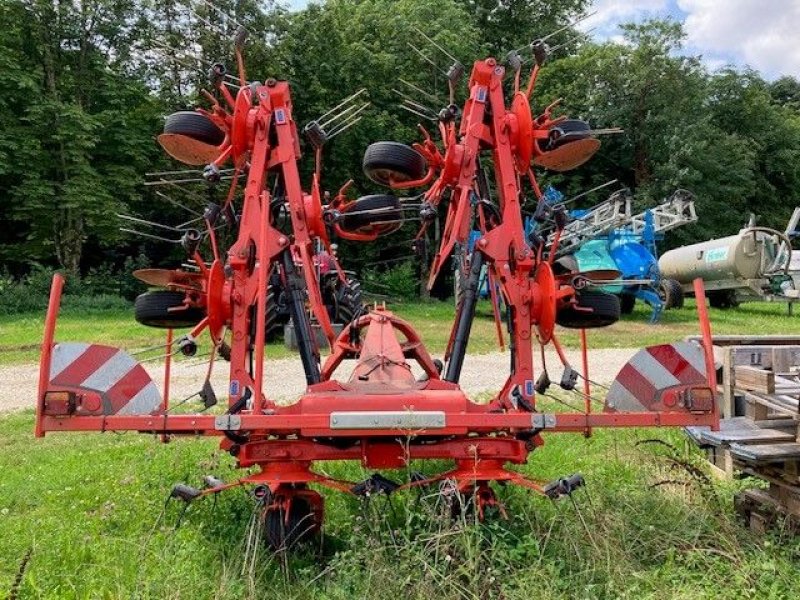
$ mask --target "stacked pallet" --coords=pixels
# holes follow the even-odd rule
[[[753,336],[714,340],[718,363],[722,364],[722,418],[720,431],[714,432],[702,427],[687,428],[687,434],[706,450],[710,461],[729,477],[738,473],[758,478],[765,482],[765,487],[746,490],[737,497],[736,506],[754,530],[764,530],[778,514],[788,516],[790,521],[800,524],[800,390],[800,338],[768,338]]]

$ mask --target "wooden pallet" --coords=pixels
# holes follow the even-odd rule
[[[732,477],[736,472],[763,480],[769,487],[747,490],[736,497],[736,508],[754,531],[764,531],[783,515],[785,522],[800,526],[800,338],[783,336],[779,339],[738,336],[734,338],[714,339],[716,360],[722,364],[721,389],[722,394],[720,431],[714,432],[706,427],[691,427],[686,430],[689,437],[705,450],[709,461],[720,475]]]

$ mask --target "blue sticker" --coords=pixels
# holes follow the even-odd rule
[[[729,248],[727,247],[718,247],[707,251],[706,256],[706,262],[708,263],[719,262],[727,260]]]
[[[230,395],[233,396],[238,396],[239,394],[239,381],[237,380],[232,380],[230,383]]]
[[[486,101],[487,93],[487,88],[482,86],[481,86],[477,88],[476,95],[476,101],[483,103]]]
[[[284,110],[285,109],[276,109],[275,114],[275,120],[277,124],[285,124],[286,122],[286,114]]]
[[[529,379],[525,380],[524,389],[524,396],[527,397],[532,397],[534,394],[534,384],[533,380]]]

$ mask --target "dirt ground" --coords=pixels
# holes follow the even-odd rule
[[[502,385],[509,368],[509,353],[496,352],[467,357],[461,374],[461,386],[471,396],[496,390]],[[38,364],[23,364],[0,367],[0,412],[34,407],[38,375]],[[277,401],[288,401],[304,391],[305,382],[298,358],[286,358],[266,362],[265,371],[266,395]],[[609,383],[624,364],[637,350],[637,348],[592,350],[589,355],[590,373],[592,379],[601,383]],[[197,364],[197,360],[190,360],[183,364],[179,361],[173,367],[171,398],[176,401],[191,395],[199,390],[205,375],[207,363]],[[219,398],[224,397],[228,382],[227,363],[220,361],[215,364],[212,383]],[[563,370],[555,353],[549,352],[546,358],[552,380],[557,382]],[[146,366],[155,382],[160,385],[163,377],[161,365],[151,363]],[[580,355],[578,351],[567,351],[567,358],[575,368],[580,370]],[[597,395],[603,396],[599,390]]]

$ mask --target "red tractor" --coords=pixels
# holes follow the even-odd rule
[[[235,97],[219,82],[222,104],[211,95],[212,109],[191,113],[178,131],[169,125],[161,144],[174,156],[206,163],[210,178],[228,161],[235,167],[228,203],[233,204],[240,173],[244,179],[242,204],[235,206],[237,238],[229,248],[218,249],[211,218],[206,225],[211,254],[208,262],[190,245],[199,272],[159,271],[150,280],[184,293],[184,302],[171,315],[202,307],[201,320],[177,343],[168,331],[166,372],[162,391],[126,351],[101,345],[53,342],[63,279],[55,276],[43,342],[36,422],[37,437],[52,431],[137,431],[172,436],[219,435],[222,446],[248,474],[228,484],[210,478],[205,488],[177,485],[172,495],[189,502],[234,486],[253,484],[253,498],[271,545],[287,546],[319,530],[324,519],[320,485],[350,494],[391,492],[448,480],[482,519],[485,509],[499,504],[492,484],[513,482],[554,498],[570,493],[583,482],[578,474],[548,484],[531,479],[508,465],[523,465],[548,433],[567,432],[590,434],[594,427],[718,425],[715,376],[705,304],[698,303],[705,342],[702,347],[683,342],[643,349],[622,369],[598,411],[591,391],[585,342],[581,372],[567,363],[555,333],[555,324],[581,328],[605,325],[617,319],[619,303],[596,290],[615,274],[554,272],[554,248],[537,236],[525,236],[520,207],[523,180],[540,197],[532,165],[564,171],[590,158],[600,143],[584,123],[553,116],[550,108],[533,118],[529,101],[543,59],[540,45],[531,47],[536,60],[526,90],[519,90],[520,66],[512,68],[515,84],[510,106],[502,93],[507,69],[491,58],[474,63],[464,107],[447,106],[438,122],[442,147],[427,136],[415,149],[393,143],[374,144],[365,152],[364,167],[371,179],[395,188],[425,187],[424,228],[439,204],[450,198],[442,241],[431,268],[431,282],[443,268],[455,244],[464,242],[473,208],[483,231],[470,260],[470,278],[456,315],[444,363],[434,360],[411,325],[380,306],[354,317],[334,339],[313,268],[313,243],[328,245],[328,227],[345,237],[369,241],[400,226],[404,209],[396,195],[375,195],[348,202],[344,189],[324,204],[317,167],[308,194],[301,190],[297,165],[299,149],[288,82],[269,79],[264,84],[246,82],[238,43],[239,87]],[[511,339],[511,368],[497,394],[484,404],[470,400],[458,385],[474,316],[477,276],[485,263],[503,297]],[[207,332],[207,344],[230,360],[229,388],[224,409],[216,413],[177,414],[169,408],[170,353],[198,344],[200,332]],[[270,299],[269,279],[276,268],[286,289],[307,387],[292,405],[279,405],[263,393],[264,348]],[[395,483],[378,474],[361,483],[334,479],[314,467],[324,461],[353,460],[374,471],[402,468],[415,458],[452,460],[452,469]],[[555,411],[536,400],[551,386],[546,365],[534,373],[534,345],[553,344],[564,362],[560,387],[582,398],[582,410]],[[332,352],[323,363],[311,333],[306,301],[330,338]],[[289,224],[280,230],[271,207],[278,196],[288,206]],[[563,228],[565,216],[540,204],[540,218]],[[496,199],[492,197],[480,160],[491,158]],[[211,125],[224,134],[210,139]]]

